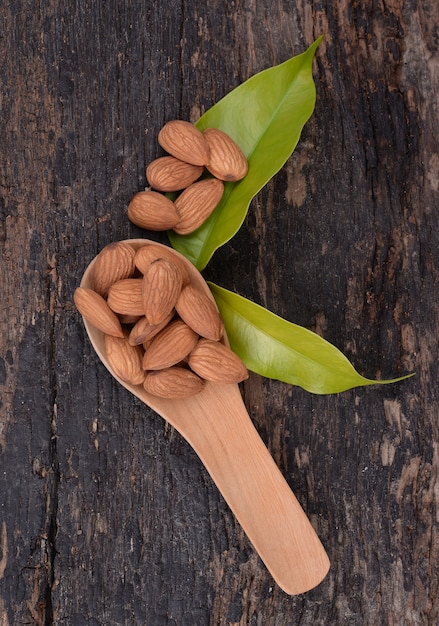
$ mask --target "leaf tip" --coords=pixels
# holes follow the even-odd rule
[[[383,384],[381,385],[397,383],[406,380],[415,376],[417,372],[413,372],[393,379],[379,380],[375,380],[374,383],[377,384]]]
[[[317,49],[323,40],[325,36],[324,34],[321,34],[309,47],[307,52],[311,52],[314,55]]]

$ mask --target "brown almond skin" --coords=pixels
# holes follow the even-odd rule
[[[245,177],[248,171],[248,163],[244,154],[237,144],[225,133],[218,129],[209,128],[204,130],[203,135],[209,144],[210,152],[209,160],[207,167],[210,173],[221,180],[233,182],[240,180]]]
[[[195,395],[199,393],[203,390],[205,383],[200,377],[190,370],[177,366],[172,367],[162,370],[148,372],[144,381],[144,388],[147,392],[159,397],[172,399],[183,398]]]
[[[146,170],[146,175],[149,183],[152,188],[158,191],[167,192],[178,191],[187,187],[198,179],[201,175],[203,171],[203,167],[190,164],[170,156],[165,156],[154,160],[148,166]]]
[[[174,318],[174,311],[172,311],[167,318],[165,318],[160,324],[151,324],[144,315],[142,316],[132,328],[129,335],[128,340],[131,345],[137,345],[144,344],[150,340],[166,327],[169,322]]]
[[[178,159],[196,166],[203,166],[207,164],[209,159],[209,147],[201,132],[194,125],[189,122],[181,120],[173,120],[168,122],[163,126],[158,135],[158,142],[168,153]]]
[[[139,248],[136,253],[134,259],[136,268],[143,274],[147,274],[146,273],[153,262],[159,259],[165,259],[173,263],[178,265],[180,272],[182,276],[183,284],[187,284],[189,281],[189,277],[186,266],[184,261],[181,260],[171,248],[169,248],[149,243]]]
[[[118,314],[118,317],[121,323],[121,324],[128,325],[134,325],[139,322],[139,321],[144,316],[136,315],[130,315]]]
[[[78,287],[75,291],[73,296],[75,305],[77,309],[89,323],[106,334],[118,337],[124,337],[120,321],[115,313],[110,308],[104,298],[93,290],[88,288]]]
[[[183,287],[175,306],[177,312],[183,321],[195,331],[199,335],[217,342],[223,336],[224,326],[222,319],[213,301],[206,295],[190,284]]]
[[[165,259],[158,259],[152,263],[143,277],[142,293],[143,295],[144,313],[149,323],[154,325],[159,324],[168,317],[174,308],[182,288],[182,276],[178,266],[174,263]]]
[[[157,191],[146,190],[137,193],[132,199],[128,207],[128,217],[133,223],[142,228],[154,231],[161,231],[171,229],[179,220],[179,216],[174,203],[165,196]]]
[[[142,284],[142,278],[130,278],[121,280],[115,283],[110,287],[107,300],[108,306],[116,313],[126,315],[142,316],[144,313]]]
[[[107,335],[105,337],[105,350],[108,361],[113,371],[122,381],[136,385],[142,385],[146,376],[142,366],[143,352],[142,348],[138,346],[131,346],[125,337],[120,338]]]
[[[103,248],[96,258],[93,265],[93,284],[94,290],[106,298],[110,285],[119,280],[131,277],[133,275],[135,268],[134,260],[135,252],[132,247],[122,242],[114,242]]]
[[[238,383],[248,378],[248,371],[241,359],[224,344],[206,339],[200,339],[195,347],[189,356],[188,363],[191,369],[201,377],[212,382],[229,384],[230,383]]]
[[[195,346],[198,340],[198,335],[181,320],[176,320],[165,326],[167,327],[154,337],[145,353],[143,360],[143,368],[146,370],[160,370],[175,365],[184,359],[191,351]]]
[[[221,180],[214,178],[210,178],[193,183],[182,192],[175,201],[175,206],[181,220],[172,228],[177,234],[184,235],[192,233],[201,226],[214,210],[220,201],[224,191],[224,186]]]

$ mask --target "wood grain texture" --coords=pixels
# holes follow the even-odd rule
[[[0,319],[0,624],[221,626],[435,625],[439,622],[438,521],[439,416],[438,358],[438,175],[439,7],[433,0],[374,2],[211,1],[77,2],[7,2],[2,4],[0,179],[1,312]],[[287,596],[272,581],[193,451],[170,426],[113,382],[95,356],[71,300],[87,262],[108,242],[143,235],[126,218],[127,203],[145,184],[145,165],[161,154],[155,137],[166,119],[194,119],[228,91],[254,73],[304,50],[320,33],[326,34],[315,59],[317,107],[291,160],[255,200],[241,232],[213,257],[205,276],[256,301],[288,319],[313,329],[342,349],[363,375],[388,377],[416,370],[414,379],[394,386],[356,390],[322,398],[254,375],[242,386],[244,400],[257,428],[324,543],[333,565],[327,578],[317,589],[300,596]]]

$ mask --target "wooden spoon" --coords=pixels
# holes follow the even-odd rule
[[[121,381],[112,371],[105,354],[103,334],[84,319],[86,331],[100,359],[114,377],[133,394],[159,414],[183,436],[196,452],[277,584],[288,594],[300,594],[318,585],[327,574],[330,564],[326,553],[310,522],[257,432],[247,412],[237,384],[220,384],[208,382],[202,392],[194,396],[182,399],[162,399],[148,394],[141,385],[135,386]],[[186,264],[191,280],[213,298],[208,286],[197,269],[178,252],[172,251]],[[85,272],[81,283],[81,287],[92,287],[92,261]],[[134,249],[151,242],[143,239],[126,240]]]

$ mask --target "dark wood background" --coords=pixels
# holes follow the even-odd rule
[[[194,0],[16,1],[1,2],[0,272],[0,489],[0,626],[25,624],[83,626],[239,626],[434,626],[439,623],[438,568],[439,435],[438,431],[439,101],[439,4],[433,0],[307,2],[303,0]],[[312,521],[332,560],[331,572],[319,587],[298,597],[287,596],[273,582],[193,451],[164,421],[116,384],[96,359],[71,300],[87,262],[108,242],[144,234],[128,222],[125,209],[132,195],[145,186],[145,166],[159,154],[156,136],[166,119],[192,120],[250,75],[303,51],[323,32],[314,67],[317,107],[292,158],[254,201],[241,232],[214,256],[204,275],[321,334],[340,348],[362,374],[374,378],[417,372],[408,382],[320,397],[253,375],[241,390],[257,428]]]

